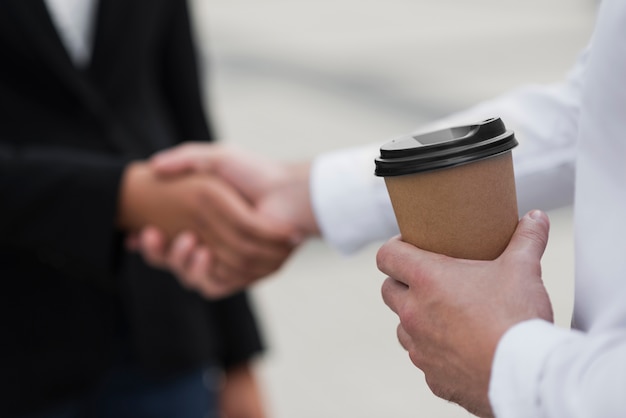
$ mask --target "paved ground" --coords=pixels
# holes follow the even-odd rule
[[[435,0],[320,0],[316,1],[278,0],[195,0],[197,27],[210,74],[208,86],[211,107],[225,140],[284,159],[308,158],[320,152],[354,144],[383,140],[416,128],[422,123],[525,82],[549,82],[560,78],[590,34],[595,4],[590,0]],[[271,348],[260,365],[268,403],[273,418],[344,418],[467,417],[466,411],[435,398],[425,386],[421,372],[413,367],[395,339],[396,318],[383,306],[378,292],[384,276],[375,269],[374,257],[378,242],[350,259],[335,254],[320,241],[313,241],[303,247],[279,274],[257,287],[253,294]],[[571,210],[552,211],[553,231],[544,263],[545,280],[554,301],[558,323],[567,326],[572,302],[572,257]]]

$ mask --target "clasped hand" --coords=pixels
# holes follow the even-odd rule
[[[189,143],[155,155],[149,162],[132,165],[127,172],[121,202],[130,202],[124,221],[126,228],[137,231],[128,240],[129,248],[140,251],[149,264],[172,271],[184,286],[210,298],[226,296],[276,271],[305,237],[318,232],[310,207],[308,192],[308,164],[290,165],[267,161],[234,148],[200,143]]]

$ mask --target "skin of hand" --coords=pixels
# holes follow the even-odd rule
[[[210,286],[205,286],[204,292],[205,296],[218,297],[231,292],[232,285],[227,286],[220,283],[246,282],[269,274],[277,270],[293,250],[295,230],[292,226],[261,215],[228,184],[216,176],[205,173],[190,173],[183,176],[164,178],[157,176],[147,162],[130,163],[123,176],[119,201],[118,226],[125,231],[138,231],[149,225],[157,225],[164,242],[186,231],[193,231],[193,246],[197,239],[212,250],[210,254],[204,248],[193,252],[196,264],[207,264],[209,255],[212,274],[219,279]],[[181,240],[173,250],[190,245],[189,233],[180,235]]]
[[[190,142],[157,154],[150,161],[151,167],[161,176],[174,176],[189,172],[208,172],[216,175],[228,182],[253,203],[260,213],[272,218],[295,225],[304,236],[319,235],[320,232],[312,210],[309,189],[310,163],[289,164],[264,158],[234,147]]]
[[[209,144],[188,143],[155,155],[150,162],[151,167],[163,178],[175,178],[191,173],[209,173],[219,177],[235,187],[244,197],[254,205],[260,216],[265,216],[292,225],[297,229],[299,236],[294,237],[293,242],[297,243],[307,236],[319,235],[319,230],[312,211],[309,192],[310,163],[290,164],[271,161],[236,148]],[[217,285],[226,292],[237,290],[257,279],[229,281],[219,280],[212,265],[214,248],[209,245],[203,244],[188,231],[177,236],[169,246],[159,228],[150,227],[143,230],[136,239],[134,248],[139,249],[149,264],[173,271],[183,285],[205,296],[210,296]]]
[[[509,245],[502,255],[494,261],[479,261],[455,259],[421,250],[395,237],[384,245],[377,254],[377,263],[380,270],[389,276],[382,286],[383,300],[401,319],[396,333],[402,346],[406,349],[413,364],[423,371],[428,385],[435,395],[459,404],[476,415],[487,417],[493,416],[488,397],[488,390],[492,363],[497,344],[506,331],[516,324],[526,320],[538,318],[552,322],[553,318],[551,303],[542,281],[540,260],[547,244],[549,225],[548,217],[540,211],[532,211],[521,219]]]
[[[226,371],[220,397],[220,407],[222,414],[221,418],[264,418],[266,417],[262,394],[251,364],[248,363],[236,366]]]

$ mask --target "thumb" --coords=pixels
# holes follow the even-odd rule
[[[163,175],[176,175],[191,172],[195,172],[210,171],[215,164],[215,161],[219,158],[217,150],[206,144],[188,143],[180,146],[162,151],[153,155],[149,162],[150,167],[158,174]]]
[[[519,252],[538,259],[542,257],[548,242],[549,228],[550,224],[548,216],[543,212],[539,210],[533,210],[525,215],[520,221],[505,252]]]

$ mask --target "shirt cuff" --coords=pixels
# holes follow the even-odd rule
[[[555,352],[556,347],[573,338],[572,331],[556,327],[550,323],[543,320],[536,319],[523,322],[514,326],[505,333],[497,346],[493,361],[489,391],[489,398],[495,416],[505,418],[524,418],[541,415],[539,391],[544,367],[548,358]]]
[[[375,164],[374,159],[378,156],[380,144],[373,144],[365,147],[351,148],[320,155],[313,161],[311,171],[311,201],[315,217],[321,231],[322,238],[333,248],[343,254],[353,253],[370,243],[388,238],[398,233],[398,229],[393,211],[383,179],[374,175]]]

